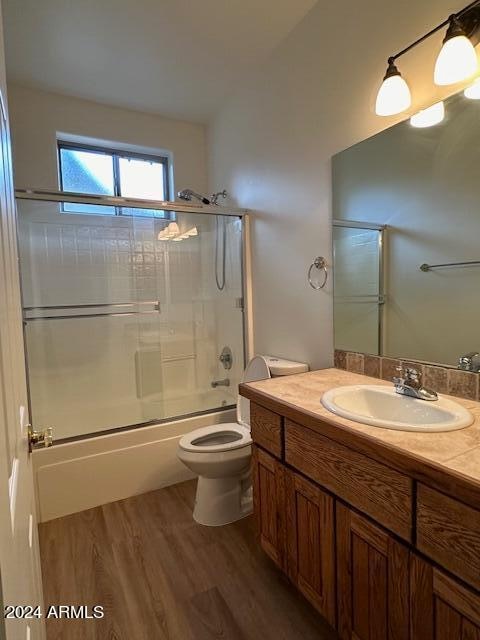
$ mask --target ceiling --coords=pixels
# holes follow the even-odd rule
[[[264,60],[315,4],[315,0],[80,0],[3,0],[8,77],[10,81],[127,108],[158,113],[192,121],[207,122],[250,69]]]

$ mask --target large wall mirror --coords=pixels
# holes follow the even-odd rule
[[[457,366],[460,356],[480,350],[480,100],[468,99],[462,92],[445,100],[445,118],[435,126],[416,128],[407,120],[336,155],[333,160],[333,209],[335,348]]]

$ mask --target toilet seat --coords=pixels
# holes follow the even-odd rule
[[[225,452],[246,447],[252,444],[252,439],[249,431],[245,428],[236,423],[222,423],[200,428],[182,436],[179,442],[179,447],[185,451],[194,452],[198,454],[217,452]]]
[[[180,439],[179,446],[182,450],[200,454],[204,453],[225,452],[242,448],[252,444],[252,439],[250,435],[250,402],[245,398],[238,396],[237,409],[237,423],[221,423],[197,429],[185,435]],[[270,378],[270,371],[264,356],[256,356],[248,363],[241,382],[251,382]]]

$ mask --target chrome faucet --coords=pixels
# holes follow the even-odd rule
[[[228,387],[230,386],[230,379],[226,378],[225,379],[212,381],[211,384],[212,387],[215,388],[219,386],[223,386]]]
[[[473,351],[459,357],[458,368],[467,371],[471,371],[476,372],[480,371],[480,353]]]
[[[430,401],[438,400],[438,396],[436,392],[425,388],[422,384],[421,373],[413,368],[400,366],[395,369],[400,374],[392,379],[395,386],[395,391],[400,394],[418,399]]]

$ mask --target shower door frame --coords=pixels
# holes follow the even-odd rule
[[[98,205],[159,210],[172,212],[207,215],[221,215],[240,219],[242,235],[241,258],[242,298],[237,303],[242,313],[243,351],[244,369],[248,360],[254,356],[253,345],[252,279],[251,275],[250,220],[251,211],[247,209],[217,205],[190,204],[173,201],[162,201],[60,191],[53,191],[23,188],[15,189],[15,199],[24,200],[62,203],[66,202],[90,205]],[[169,423],[180,420],[233,409],[236,405],[229,405],[171,417],[152,420],[59,439],[55,443],[63,444],[160,424]],[[31,399],[29,380],[28,353],[26,354],[27,388],[28,392],[29,414],[32,415]],[[22,306],[25,333],[26,322],[33,320],[25,316],[25,312],[35,308]],[[148,311],[121,312],[121,315],[132,315],[138,313],[151,313]],[[95,308],[107,306],[126,306],[122,305],[90,305]],[[118,313],[94,314],[96,315],[118,315]],[[160,301],[151,301],[149,303],[160,303]],[[88,317],[87,313],[81,317]]]
[[[385,327],[384,308],[387,298],[385,288],[386,247],[386,235],[387,225],[350,220],[336,219],[332,219],[332,250],[333,248],[333,231],[335,227],[374,230],[379,232],[378,237],[378,280],[379,284],[377,306],[378,304],[378,315],[377,332],[378,336],[377,345],[378,356],[382,356],[384,352]],[[335,318],[334,320],[334,330],[335,328]],[[335,290],[334,292],[334,300],[335,298]]]

